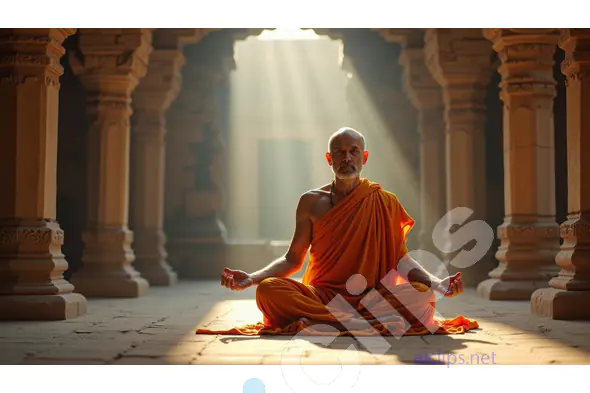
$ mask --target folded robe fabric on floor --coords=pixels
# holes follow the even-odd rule
[[[301,282],[288,278],[270,278],[262,281],[256,288],[256,302],[263,315],[263,321],[226,330],[197,329],[196,334],[255,335],[292,335],[296,334],[327,335],[390,335],[460,334],[479,327],[476,321],[459,316],[452,319],[435,320],[435,296],[424,284],[407,282],[397,272],[399,259],[407,253],[406,238],[414,223],[394,194],[385,190],[377,183],[362,179],[359,186],[314,225],[309,263]],[[346,329],[346,321],[351,318],[388,319],[380,323],[352,330],[335,331],[322,328],[321,323],[341,323]],[[315,323],[310,326],[299,319],[303,317]]]

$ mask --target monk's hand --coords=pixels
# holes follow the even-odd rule
[[[458,295],[463,292],[463,284],[461,278],[462,273],[460,272],[458,273],[441,280],[438,286],[439,292],[446,297],[453,297]]]
[[[243,290],[253,285],[253,280],[249,274],[243,271],[225,268],[223,273],[221,277],[221,285],[228,288],[232,290]]]

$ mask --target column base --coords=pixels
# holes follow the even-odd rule
[[[94,277],[85,274],[84,276],[74,275],[72,281],[77,291],[88,297],[117,298],[133,298],[145,296],[148,293],[149,285],[148,281],[141,277],[124,277],[102,276],[98,275]]]
[[[531,312],[537,315],[551,318],[557,320],[590,320],[590,291],[571,291],[552,288],[543,288],[534,292],[531,298]]]
[[[170,268],[166,262],[154,263],[147,263],[135,262],[134,267],[140,272],[141,276],[149,282],[149,285],[160,286],[169,286],[173,285],[178,281],[178,277],[177,273]]]
[[[83,237],[86,247],[82,258],[83,265],[77,273],[73,274],[71,281],[77,291],[87,297],[96,297],[117,298],[121,297],[130,298],[140,297],[147,294],[149,286],[148,281],[142,278],[132,265],[135,258],[131,245],[134,235],[125,227],[118,228],[98,228],[84,232]]]
[[[168,256],[165,248],[166,236],[162,230],[150,228],[138,228],[134,233],[134,245],[135,259],[132,265],[140,274],[144,278],[148,281],[150,285],[169,286],[177,282],[177,275],[170,266],[167,261]]]
[[[78,293],[70,293],[66,294],[46,295],[4,295],[0,296],[0,320],[63,320],[75,318],[85,315],[87,310],[87,301],[85,297]]]
[[[483,281],[478,285],[477,290],[478,295],[489,300],[530,300],[533,293],[538,289],[548,287],[548,281],[505,281],[493,278]]]

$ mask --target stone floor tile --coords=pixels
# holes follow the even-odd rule
[[[260,321],[261,316],[254,299],[255,291],[230,292],[211,281],[181,282],[174,286],[153,288],[146,297],[134,299],[89,299],[87,315],[67,321],[48,321],[0,322],[0,364],[282,364],[338,364],[342,362],[355,362],[355,358],[341,358],[352,345],[361,364],[414,364],[419,353],[462,355],[466,358],[493,354],[497,364],[590,364],[590,321],[556,321],[531,314],[529,302],[491,301],[479,297],[470,287],[459,297],[439,302],[438,307],[443,316],[450,318],[460,315],[477,320],[481,328],[461,335],[430,335],[397,339],[376,337],[344,337],[334,338],[271,336],[255,337],[204,335],[193,334],[196,328],[224,329]]]

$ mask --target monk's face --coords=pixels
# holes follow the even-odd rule
[[[326,158],[331,166],[336,177],[343,180],[353,179],[359,177],[363,166],[366,162],[368,157],[368,152],[364,150],[363,142],[361,138],[354,134],[347,133],[343,133],[334,138],[330,147],[330,152],[326,154]]]

